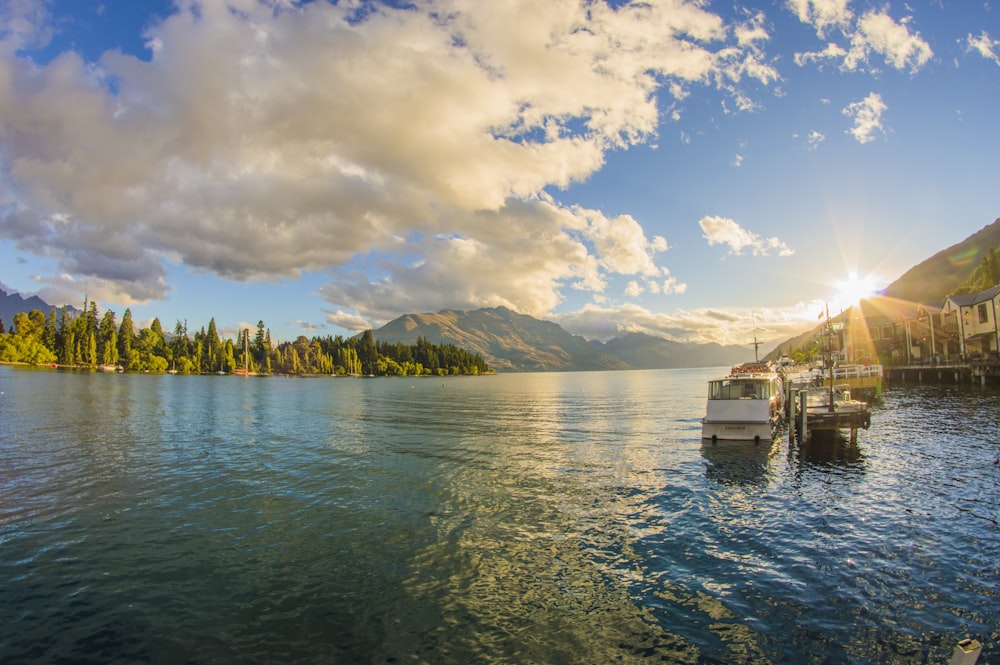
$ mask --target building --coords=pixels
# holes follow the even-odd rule
[[[961,351],[965,357],[996,357],[1000,351],[1000,288],[1000,284],[990,289],[973,294],[961,294],[948,296],[941,311],[954,317]]]

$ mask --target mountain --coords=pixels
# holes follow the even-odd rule
[[[605,343],[595,342],[604,352],[623,361],[634,369],[656,369],[701,367],[723,365],[728,366],[751,360],[746,346],[723,346],[716,343],[705,344],[683,343],[639,333],[630,333],[621,337],[615,338]]]
[[[469,311],[443,310],[437,313],[413,314],[401,316],[373,332],[374,337],[380,341],[415,343],[420,336],[435,344],[451,343],[482,356],[492,368],[498,371],[551,371],[629,369],[627,364],[592,347],[583,337],[572,335],[556,324],[516,313],[504,307]]]
[[[47,318],[53,307],[42,300],[37,296],[32,296],[26,299],[17,293],[9,294],[0,288],[0,319],[3,323],[5,331],[9,331],[13,326],[14,315],[21,312],[27,313],[33,310],[38,310],[44,313]],[[76,313],[77,309],[70,307],[69,310]]]
[[[973,274],[988,251],[994,248],[1000,247],[1000,217],[992,223],[966,239],[941,251],[910,269],[886,288],[884,295],[893,298],[937,307],[941,306],[948,295],[952,294]]]
[[[514,312],[504,307],[470,311],[444,310],[438,313],[412,314],[402,316],[372,332],[379,341],[413,344],[420,336],[435,344],[450,343],[481,355],[493,369],[504,372],[644,369],[728,365],[747,359],[747,349],[740,347],[724,347],[717,344],[683,344],[641,334],[631,334],[604,343],[587,341],[582,337],[570,334],[557,324]]]

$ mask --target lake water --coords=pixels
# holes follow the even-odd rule
[[[1000,662],[1000,389],[975,386],[892,386],[854,449],[842,444],[776,446],[775,450],[700,441],[707,380],[720,370],[519,374],[445,379],[311,379],[109,375],[0,367],[0,663],[947,663],[959,639],[971,636],[984,644],[980,665]]]

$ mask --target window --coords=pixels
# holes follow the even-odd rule
[[[770,381],[766,380],[741,381],[719,380],[710,382],[709,399],[733,400],[748,399],[769,399],[771,395]]]
[[[978,305],[978,310],[979,324],[987,323],[989,319],[988,314],[988,309],[986,303],[982,303]]]

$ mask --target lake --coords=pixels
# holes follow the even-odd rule
[[[780,444],[774,447],[703,442],[699,437],[708,381],[720,369],[526,374],[441,378],[305,379],[106,374],[0,367],[0,663],[947,663],[958,640],[971,636],[984,644],[980,665],[1000,662],[1000,389],[993,386],[890,386],[855,448],[842,443]]]

